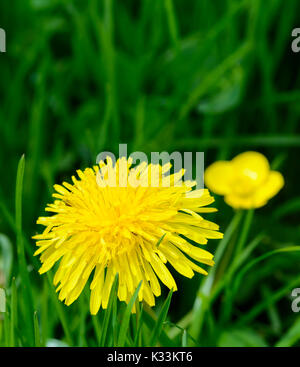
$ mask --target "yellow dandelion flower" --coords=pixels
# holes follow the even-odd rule
[[[269,163],[265,156],[258,152],[250,151],[239,154],[232,161],[219,161],[214,163],[207,168],[205,172],[205,184],[210,190],[220,195],[224,195],[225,202],[234,208],[240,208],[245,209],[258,208],[264,206],[271,198],[277,194],[284,184],[284,179],[280,172],[270,170]]]
[[[94,270],[90,285],[91,292],[90,301],[90,312],[95,315],[100,307],[107,308],[112,285],[117,272],[119,277],[117,294],[120,301],[128,302],[141,281],[142,285],[138,297],[153,307],[155,303],[155,298],[161,294],[161,288],[158,279],[170,289],[177,290],[176,284],[173,277],[165,264],[170,263],[176,271],[185,276],[191,278],[195,271],[202,274],[208,273],[191,260],[195,260],[206,265],[213,265],[213,254],[190,243],[187,239],[203,244],[207,244],[207,239],[223,238],[217,225],[203,218],[199,213],[209,213],[217,209],[205,207],[214,201],[207,189],[192,189],[197,183],[185,180],[181,185],[177,185],[185,171],[166,175],[172,165],[149,165],[143,163],[131,169],[131,161],[121,157],[114,166],[108,157],[107,163],[101,162],[98,166],[77,171],[79,179],[72,177],[73,184],[54,185],[56,192],[53,196],[57,199],[46,207],[46,211],[53,212],[53,216],[41,217],[36,222],[46,227],[43,233],[33,237],[37,242],[38,249],[34,254],[39,256],[42,263],[39,273],[45,273],[60,261],[53,282],[59,292],[59,299],[69,305],[77,299]],[[159,183],[155,186],[149,184],[155,170],[159,171]],[[120,175],[121,169],[125,164],[125,171]]]

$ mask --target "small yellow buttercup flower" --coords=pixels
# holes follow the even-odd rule
[[[176,185],[183,175],[185,170],[166,176],[172,165],[148,165],[144,162],[131,169],[131,161],[121,157],[114,166],[108,157],[107,163],[101,162],[95,167],[77,171],[79,178],[72,177],[73,184],[65,183],[53,186],[58,193],[52,194],[57,200],[47,206],[46,210],[55,213],[51,216],[41,217],[36,222],[46,227],[43,233],[33,237],[37,242],[38,249],[34,255],[41,255],[42,266],[39,272],[44,273],[60,262],[53,281],[59,292],[59,299],[69,305],[78,298],[93,272],[93,279],[90,284],[91,293],[90,302],[90,312],[95,315],[101,306],[106,309],[115,275],[119,275],[117,295],[119,299],[128,303],[141,281],[139,300],[143,300],[152,307],[155,303],[155,297],[161,294],[159,279],[170,289],[177,290],[175,280],[165,264],[169,263],[179,273],[190,278],[194,275],[194,271],[207,275],[206,271],[191,260],[213,266],[213,255],[207,251],[190,243],[188,239],[204,245],[211,238],[222,238],[218,225],[203,218],[198,214],[216,211],[206,206],[215,201],[206,189],[192,189],[197,182],[185,181],[180,185]],[[157,187],[147,185],[147,181],[151,176],[153,166],[160,172],[160,178]],[[119,176],[121,164],[125,170]],[[170,185],[166,184],[169,179]]]
[[[271,198],[277,194],[284,184],[284,179],[280,172],[270,170],[269,163],[265,156],[260,153],[252,151],[248,151],[240,154],[230,161],[218,161],[209,166],[205,172],[205,184],[211,191],[219,195],[223,195],[226,203],[234,208],[249,209],[263,207]]]

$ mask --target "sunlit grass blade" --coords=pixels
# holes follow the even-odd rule
[[[184,329],[182,333],[181,346],[183,347],[187,347],[188,339],[187,335],[187,331]]]
[[[123,317],[118,338],[118,347],[122,347],[125,345],[126,337],[129,327],[129,323],[132,310],[139,293],[142,284],[142,280],[138,286],[126,307]]]

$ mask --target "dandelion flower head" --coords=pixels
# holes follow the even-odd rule
[[[46,211],[53,212],[52,216],[40,217],[36,222],[46,227],[42,233],[33,237],[37,242],[38,250],[34,253],[39,256],[42,263],[39,273],[45,273],[57,264],[54,281],[60,300],[69,306],[78,298],[88,281],[90,286],[90,312],[95,315],[100,308],[107,308],[113,281],[118,273],[118,283],[117,294],[120,301],[128,302],[142,280],[142,284],[138,295],[139,301],[144,301],[151,306],[155,306],[155,298],[161,294],[161,288],[159,280],[170,289],[176,290],[177,286],[167,264],[172,266],[179,273],[191,279],[195,272],[207,275],[207,272],[195,262],[213,266],[213,255],[194,243],[205,245],[208,239],[222,238],[218,225],[203,218],[201,214],[215,211],[215,208],[206,207],[214,201],[207,189],[192,189],[197,183],[183,180],[181,185],[176,185],[184,175],[184,170],[170,175],[171,164],[155,165],[144,162],[132,168],[131,159],[121,158],[114,165],[109,156],[105,162],[101,161],[99,165],[77,172],[78,177],[72,176],[72,184],[65,182],[61,185],[53,185],[56,191],[53,195],[55,202],[46,206]],[[156,185],[149,185],[154,171],[160,174]]]

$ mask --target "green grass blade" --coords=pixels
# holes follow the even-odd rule
[[[10,345],[10,323],[9,314],[6,308],[6,311],[4,315],[4,327],[3,325],[4,333],[4,346],[9,347]]]
[[[107,309],[105,310],[104,311],[104,319],[102,327],[102,332],[101,336],[100,345],[102,347],[106,346],[105,344],[106,342],[109,325],[109,323],[113,307],[114,298],[117,296],[116,293],[118,281],[118,274],[116,274],[114,281],[114,282],[111,289],[110,296]]]
[[[196,339],[201,331],[204,316],[208,303],[208,299],[210,295],[212,287],[214,283],[215,279],[216,271],[221,261],[231,239],[233,235],[238,227],[242,217],[242,211],[237,211],[234,216],[226,230],[223,239],[219,243],[214,257],[215,263],[214,267],[210,271],[206,278],[204,278],[199,288],[193,308],[192,317],[190,318],[191,324],[189,331],[189,333]]]
[[[236,246],[236,255],[234,256],[238,256],[244,247],[246,243],[251,225],[253,221],[254,213],[254,209],[251,209],[247,211],[246,214],[239,239]]]
[[[182,347],[187,347],[188,338],[187,336],[187,332],[184,328],[182,335],[181,344]]]
[[[300,277],[295,277],[297,278],[293,278],[277,291],[274,293],[268,298],[257,304],[246,314],[245,314],[238,319],[237,324],[238,326],[243,325],[249,324],[259,315],[271,305],[278,301],[279,300],[283,297],[290,295],[291,290],[299,285],[300,281]]]
[[[165,0],[164,2],[167,18],[169,30],[170,35],[173,46],[176,51],[179,51],[178,26],[177,24],[175,10],[174,12],[173,0]]]
[[[179,120],[182,120],[187,117],[188,114],[194,106],[199,100],[209,89],[213,85],[231,68],[239,62],[250,52],[251,46],[249,43],[245,43],[220,64],[215,70],[211,71],[194,90],[192,90],[186,102],[182,106],[179,112]],[[200,143],[198,140],[198,147]]]
[[[247,272],[253,267],[264,260],[272,256],[280,253],[291,252],[296,252],[300,251],[300,246],[290,246],[288,247],[282,248],[270,251],[262,255],[248,263],[241,271],[237,276],[235,280],[235,281],[233,289],[235,292],[241,283],[242,279]]]
[[[173,292],[173,290],[170,290],[170,291],[167,298],[164,303],[160,312],[156,323],[150,339],[150,346],[155,346],[160,336],[163,326],[167,316],[171,301]]]
[[[47,275],[48,283],[51,290],[50,294],[53,301],[60,320],[66,337],[67,342],[69,346],[73,346],[73,342],[71,333],[67,319],[63,309],[63,306],[57,297],[53,283],[52,277],[50,272],[48,270]]]
[[[134,305],[139,293],[140,289],[141,289],[142,281],[141,281],[138,286],[130,300],[128,304],[124,313],[122,322],[120,328],[120,330],[118,338],[118,346],[120,347],[124,347],[126,339],[126,334],[129,328],[129,325],[131,313]]]
[[[146,306],[145,311],[143,314],[143,322],[151,332],[155,327],[157,323],[157,319],[152,313],[147,310],[148,306]],[[175,347],[176,345],[174,341],[168,336],[166,332],[162,329],[160,334],[158,340],[160,344],[166,347]],[[151,333],[148,338],[145,340],[150,340]],[[149,346],[149,342],[147,342],[146,345],[142,345],[145,346]],[[142,331],[144,331],[143,328]]]
[[[144,314],[144,310],[143,305],[140,310],[140,312],[137,323],[137,328],[134,339],[133,344],[133,346],[139,347],[137,346],[142,346],[141,333],[142,327],[144,323],[144,317],[143,319]]]
[[[17,309],[17,296],[16,283],[15,278],[12,279],[11,292],[11,302],[10,306],[11,310],[10,325],[10,346],[13,347],[17,346],[16,338],[17,320],[17,314],[18,316]]]
[[[34,333],[32,320],[31,316],[33,313],[33,302],[31,289],[31,285],[29,277],[25,255],[24,243],[22,229],[22,203],[23,183],[25,167],[25,156],[23,155],[20,160],[18,165],[17,174],[16,185],[15,208],[16,234],[17,232],[17,249],[20,271],[22,287],[23,295],[25,306],[25,315],[24,319],[26,323],[26,331],[28,335],[29,340],[28,341],[31,346],[34,340]]]
[[[34,314],[34,323],[35,339],[35,347],[41,347],[41,341],[39,325],[37,311],[35,311]]]
[[[10,279],[13,262],[13,249],[12,244],[10,240],[6,235],[2,234],[0,234],[0,246],[2,257],[4,276],[5,274],[5,284],[9,284],[10,283]]]
[[[101,336],[101,326],[99,320],[98,315],[91,315],[92,321],[93,326],[97,342],[97,346],[98,345],[100,344]]]
[[[296,321],[289,329],[280,339],[275,345],[275,347],[290,347],[294,345],[300,338],[300,319],[299,317]]]

